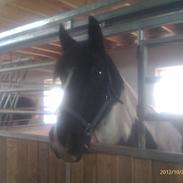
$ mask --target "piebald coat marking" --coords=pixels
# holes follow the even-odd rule
[[[132,127],[135,122],[137,118],[136,108],[137,104],[137,97],[134,91],[130,85],[129,85],[125,79],[123,79],[124,81],[125,88],[121,95],[120,99],[125,103],[123,104],[117,103],[113,106],[111,111],[110,112],[101,122],[100,126],[96,129],[95,133],[97,140],[99,143],[108,144],[117,144],[121,138],[125,141],[127,141],[131,133]],[[179,131],[169,122],[155,122],[151,121],[151,122],[146,121],[145,126],[149,132],[152,136],[159,150],[171,152],[181,152],[182,142],[182,137]],[[151,112],[155,112],[152,108],[148,107],[147,111]]]

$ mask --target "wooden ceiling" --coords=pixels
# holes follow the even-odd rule
[[[97,0],[47,0],[0,0],[0,32],[11,29],[15,27],[56,15],[65,11],[71,10],[90,3],[97,2]],[[46,44],[37,46],[33,46],[28,48],[16,50],[15,51],[0,55],[0,61],[9,60],[25,57],[32,57],[36,59],[42,59],[49,60],[57,59],[61,53],[62,49],[58,41],[53,41],[55,42],[50,42]],[[106,49],[112,49],[118,47],[128,47],[133,46],[137,38],[137,35],[134,31],[133,33],[123,34],[111,37],[108,37],[105,41]],[[146,33],[148,37],[157,37],[160,35],[173,34],[177,33],[182,32],[183,28],[182,24],[178,24],[176,25],[171,25],[165,26],[147,31]],[[110,9],[116,9],[123,7],[129,6],[135,3],[142,1],[143,0],[129,0],[124,3],[120,3],[114,6],[110,7]],[[93,14],[99,14],[104,11],[108,11],[109,9],[105,9],[105,10],[92,13]]]
[[[66,11],[80,7],[80,6],[100,1],[103,1],[101,0],[51,0],[0,0],[0,32],[16,27],[22,25],[53,16],[63,12]],[[128,5],[132,4],[141,0],[128,0],[127,3],[120,3],[110,8],[111,9],[115,9],[119,8],[125,4]]]

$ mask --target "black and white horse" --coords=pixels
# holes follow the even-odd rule
[[[136,126],[137,116],[136,112],[137,100],[136,94],[127,82],[121,75],[104,49],[103,38],[100,27],[96,19],[92,17],[89,17],[88,33],[88,40],[86,41],[78,42],[72,39],[61,25],[59,35],[64,51],[62,58],[58,62],[56,68],[56,73],[59,77],[65,90],[64,99],[60,108],[57,122],[50,131],[50,146],[58,157],[71,162],[79,160],[81,158],[82,154],[86,152],[91,142],[95,142],[107,144],[115,144],[134,145],[136,144],[135,139],[137,139]],[[169,151],[181,152],[182,136],[171,123],[154,123],[145,122],[147,138],[147,146],[151,147],[155,147],[160,150]]]

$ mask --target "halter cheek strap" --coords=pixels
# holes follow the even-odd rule
[[[111,75],[109,71],[107,71],[108,83],[109,81],[108,85],[106,97],[105,101],[102,106],[101,108],[95,117],[91,122],[89,122],[82,117],[84,116],[82,116],[70,108],[68,108],[64,106],[62,106],[62,110],[66,111],[67,112],[75,118],[85,129],[84,133],[85,133],[86,138],[85,140],[85,144],[84,146],[86,150],[89,148],[89,147],[91,136],[97,126],[101,120],[104,114],[110,110],[110,106],[112,106],[115,102],[119,102],[119,103],[123,104],[123,103],[115,93],[112,86],[112,80]],[[67,87],[67,86],[70,81],[73,74],[73,70],[72,70],[69,75],[66,81],[66,83],[65,87]]]
[[[87,149],[89,148],[90,140],[92,134],[97,126],[101,120],[103,116],[110,108],[114,103],[114,102],[118,101],[118,102],[122,103],[118,97],[116,96],[114,96],[114,94],[110,88],[109,86],[108,91],[106,97],[106,99],[104,103],[95,117],[91,122],[89,122],[86,120],[79,114],[70,108],[63,106],[62,109],[63,110],[67,112],[75,118],[85,129],[85,131],[84,132],[86,137],[85,142],[85,149]]]

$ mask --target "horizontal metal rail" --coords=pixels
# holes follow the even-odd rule
[[[151,28],[162,25],[162,24],[182,22],[183,20],[183,0],[168,0],[156,1],[158,0],[151,2],[149,8],[147,5],[150,1],[145,2],[144,15],[143,16],[142,12],[137,10],[137,8],[130,12],[130,14],[128,17],[128,8],[122,9],[115,15],[116,11],[106,14],[99,16],[99,21],[102,20],[107,24],[109,17],[113,17],[112,20],[111,25],[103,28],[104,35],[107,36],[124,32],[128,32],[135,31],[140,29]],[[49,41],[58,37],[58,31],[59,27],[58,24],[54,24],[51,28],[44,29],[44,26],[41,30],[21,35],[21,34],[13,38],[6,39],[0,40],[0,52],[6,52],[13,49],[25,46],[29,46],[33,44],[38,44],[43,43]],[[73,29],[77,28],[74,25],[78,25],[74,23],[72,29],[76,33],[72,34],[77,38],[81,40],[86,38],[86,29],[83,33],[79,33]],[[166,4],[166,13],[161,15],[162,11],[162,6]],[[153,12],[154,12],[153,16],[148,12],[151,12],[151,5],[153,8]],[[87,22],[85,19],[83,26],[87,26]],[[138,8],[143,7],[144,3],[142,3],[141,6],[139,4]],[[123,11],[126,11],[124,16]],[[82,36],[80,35],[78,34],[82,34]],[[101,17],[104,16],[104,18]],[[131,8],[133,7],[128,7]]]
[[[76,9],[72,10],[59,14],[55,16],[31,23],[22,26],[0,33],[0,39],[2,39],[6,38],[10,36],[16,36],[20,34],[24,34],[27,32],[34,31],[39,28],[44,26],[45,27],[50,25],[52,26],[59,23],[63,22],[63,20],[67,20],[80,15],[84,14],[89,13],[96,10],[111,6],[117,3],[124,3],[128,1],[126,0],[105,0],[95,3],[91,3],[89,4]],[[158,1],[154,0],[150,0],[147,2],[139,3],[139,4],[131,6],[127,8],[123,8],[123,10],[115,10],[113,14],[113,16],[108,16],[112,14],[104,14],[104,16],[97,16],[100,21],[105,19],[112,18],[115,16],[122,16],[136,12],[142,11],[151,8],[155,8],[161,6],[165,6],[171,3],[179,3],[182,1],[180,0],[164,0]]]
[[[28,64],[30,65],[26,64],[28,65],[14,67],[8,68],[4,68],[0,69],[0,73],[7,72],[15,71],[20,70],[28,69],[32,69],[40,67],[43,67],[55,65],[55,62],[54,61],[50,61],[50,62],[41,63],[37,64]]]
[[[166,113],[146,113],[144,116],[145,121],[155,121],[159,122],[160,121],[168,122],[172,122],[176,121],[174,122],[179,122],[183,123],[183,115],[170,114]]]
[[[85,5],[79,8],[62,13],[55,16],[31,23],[18,27],[15,28],[4,32],[0,33],[0,39],[4,39],[11,36],[16,36],[19,34],[24,34],[27,32],[33,31],[39,28],[50,26],[53,26],[53,24],[57,24],[72,18],[73,17],[88,13],[95,11],[99,9],[111,6],[117,3],[124,3],[128,1],[126,0],[105,0],[95,3],[91,3],[87,5]],[[169,1],[171,0],[167,0]]]
[[[35,114],[42,115],[46,114],[50,115],[55,114],[55,113],[47,111],[36,111],[22,110],[14,110],[4,109],[0,109],[0,114]]]
[[[52,86],[38,87],[32,87],[22,88],[24,87],[20,88],[9,88],[0,90],[0,93],[4,93],[4,92],[8,93],[17,92],[36,92],[49,90],[53,88],[53,87],[60,86],[58,85],[50,85]]]
[[[28,62],[33,60],[33,58],[21,58],[23,59],[18,59],[10,61],[8,61],[0,62],[0,67],[6,65],[11,65],[9,64],[13,65],[11,64],[16,64]]]
[[[183,163],[183,154],[181,153],[172,153],[155,150],[147,149],[146,150],[134,148],[132,147],[128,147],[113,145],[95,145],[91,147],[91,152],[95,152],[106,153],[122,155],[126,155],[139,158],[157,160],[165,161],[170,162],[174,162]]]
[[[157,82],[162,78],[160,77],[145,77],[145,83],[148,84],[153,84]]]
[[[90,149],[90,153],[105,153],[117,155],[121,155],[130,156],[134,157],[139,158],[150,160],[159,160],[167,162],[174,162],[183,163],[183,155],[180,153],[170,153],[161,151],[153,150],[148,149],[144,150],[131,147],[127,147],[114,145],[105,145],[99,144],[101,145],[92,145]],[[12,132],[10,127],[10,131],[6,130],[7,128],[8,130],[8,126],[5,130],[0,130],[0,136],[3,137],[9,137],[18,139],[31,140],[43,142],[48,142],[49,144],[49,139],[48,135],[41,135],[29,134],[13,131]]]
[[[120,18],[120,21],[123,22],[127,21],[127,22],[132,19],[138,20],[139,16],[144,18],[170,13],[168,12],[178,11],[178,9],[182,9],[183,2],[180,0],[160,0],[162,1],[154,0],[147,0],[149,1],[145,1],[129,6],[124,8],[120,8],[109,12],[97,15],[96,17],[98,21],[103,22],[114,21],[116,17]],[[74,21],[72,24],[72,28],[73,28],[80,26],[85,26],[83,25],[87,24],[87,20],[84,20],[80,21]]]
[[[145,40],[141,43],[144,45],[146,45],[150,47],[159,46],[170,43],[181,42],[183,42],[183,35],[176,35],[178,36],[173,36],[169,37],[159,38],[149,40]]]

